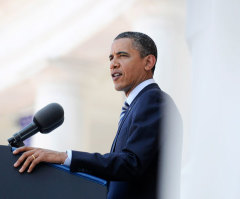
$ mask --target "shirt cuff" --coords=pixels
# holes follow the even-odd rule
[[[69,167],[71,163],[72,157],[72,150],[67,150],[66,152],[68,157],[67,158],[64,163],[64,164],[62,165],[67,166]]]

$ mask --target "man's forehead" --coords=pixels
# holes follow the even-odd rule
[[[115,53],[113,52],[117,53],[119,51],[126,51],[133,50],[132,39],[128,38],[119,38],[121,39],[114,40],[111,47],[111,53]]]

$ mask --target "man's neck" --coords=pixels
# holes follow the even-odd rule
[[[133,101],[140,91],[150,84],[155,83],[154,79],[150,78],[152,79],[149,79],[145,80],[139,84],[130,92],[128,96],[125,97],[127,97],[126,102],[130,105],[132,101]]]
[[[135,86],[129,90],[125,92],[126,99],[128,97],[133,90],[137,87],[139,87],[137,86],[141,84],[141,83],[146,81],[150,79],[153,79],[153,76],[150,76],[145,78],[141,81]]]

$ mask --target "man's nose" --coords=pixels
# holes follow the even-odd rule
[[[113,59],[110,64],[110,69],[115,69],[119,67],[120,65],[118,61],[117,63],[117,61]]]

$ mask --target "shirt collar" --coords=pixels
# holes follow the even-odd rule
[[[155,83],[154,79],[149,79],[147,80],[146,80],[142,82],[133,89],[129,95],[126,100],[126,102],[130,105],[135,98],[139,93],[139,92],[147,86],[151,84]]]

